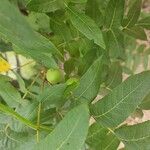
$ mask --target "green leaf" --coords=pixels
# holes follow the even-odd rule
[[[65,100],[63,96],[64,94],[65,88],[66,90],[66,85],[64,84],[60,84],[58,85],[52,86],[45,88],[45,90],[36,97],[36,101],[32,102],[34,103],[29,103],[27,106],[19,108],[18,110],[17,108],[17,112],[24,117],[30,120],[34,120],[36,116],[38,110],[39,104],[40,102],[45,110],[46,110],[53,107],[57,107],[57,108],[61,106],[65,103]]]
[[[105,11],[110,0],[104,0],[106,1],[102,0],[96,0],[98,3],[99,8],[101,11],[103,15],[104,17],[105,15]]]
[[[136,53],[142,54],[142,52],[144,56],[144,51],[146,47],[146,45],[144,44],[142,44],[138,46],[136,50],[138,52]]]
[[[150,73],[148,70],[147,72],[143,72],[139,74],[135,75],[134,75],[130,77],[114,89],[113,90],[112,92],[91,106],[91,112],[95,119],[103,125],[111,128],[117,126],[125,120],[130,114],[134,112],[134,111],[137,107],[142,101],[145,97],[145,96],[149,94],[150,90]]]
[[[57,22],[59,23],[52,21],[51,21],[50,25],[55,35],[56,34],[60,36],[61,36],[65,43],[66,41],[66,43],[69,42],[71,39],[72,41],[72,36],[70,31],[68,27],[65,23],[61,22]]]
[[[69,26],[66,21],[66,17],[65,10],[60,10],[53,13],[50,13],[48,14],[50,18],[50,27],[52,30],[54,34],[55,35],[60,37],[65,43],[63,44],[69,44],[66,42],[68,42],[74,38],[72,37],[71,32]]]
[[[150,110],[150,94],[148,94],[144,99],[140,105],[139,106],[140,108],[146,110]]]
[[[99,8],[99,6],[97,0],[88,0],[86,6],[85,14],[90,17],[92,18],[90,19],[93,19],[96,23],[96,24],[100,26],[103,25],[103,17],[101,12]]]
[[[147,17],[146,17],[138,21],[136,25],[139,26],[140,26],[148,30],[150,30],[150,16],[149,16]]]
[[[61,55],[54,45],[47,39],[42,36],[39,34],[34,32],[30,26],[29,26],[24,17],[20,14],[18,10],[6,0],[7,1],[0,1],[0,19],[1,17],[0,24],[0,35],[14,44],[16,51],[26,56],[29,56],[43,64],[48,67],[57,67],[57,66],[53,58],[52,59],[52,54],[58,54],[59,56]]]
[[[125,57],[124,42],[124,36],[122,32],[118,29],[114,29],[116,28],[109,30],[105,33],[104,32],[105,36],[105,39],[106,47],[109,52],[109,54],[111,58],[124,59]]]
[[[101,57],[97,59],[85,73],[82,77],[81,77],[79,86],[73,91],[73,95],[75,99],[79,101],[79,100],[83,101],[84,100],[88,102],[92,101],[97,95],[101,84],[103,81],[106,74],[105,70],[104,72],[105,64],[104,66],[104,61],[103,57]]]
[[[28,23],[29,21],[30,26],[35,30],[40,32],[40,33],[42,32],[47,33],[51,32],[51,30],[49,26],[50,20],[49,16],[47,14],[34,12],[30,12],[27,18],[26,19]]]
[[[86,3],[88,1],[86,0],[68,0],[73,3],[78,3],[76,4],[80,3],[78,4],[82,3]]]
[[[2,137],[0,137],[0,149],[3,150],[11,150],[16,149],[17,146],[24,143],[25,142],[29,140],[33,140],[30,138],[33,138],[33,136],[31,136],[26,132],[15,132],[12,130],[11,130],[8,128],[6,132],[5,129],[6,127],[4,126],[2,134]],[[6,135],[7,133],[7,137]]]
[[[150,148],[150,143],[149,145],[150,139],[150,121],[149,121],[135,125],[131,126],[125,126],[120,128],[115,131],[115,133],[120,140],[125,144],[125,148],[127,149],[136,150],[141,150],[141,149],[145,150],[149,150]]]
[[[129,35],[137,39],[146,40],[147,40],[147,36],[143,28],[138,26],[134,26],[130,28],[124,28],[123,31]]]
[[[101,51],[100,47],[98,47],[94,45],[93,44],[89,51],[87,51],[81,60],[78,68],[78,73],[81,75],[83,75],[89,68],[94,61],[98,58],[97,53]]]
[[[115,62],[111,64],[110,69],[108,73],[106,84],[107,87],[111,89],[113,89],[114,88],[122,82],[122,68],[119,62]]]
[[[127,67],[123,67],[123,72],[128,75],[133,75],[133,70],[131,70],[131,69]]]
[[[137,22],[140,15],[141,10],[142,0],[135,0],[135,1],[132,5],[128,12],[127,17],[124,21],[123,26],[128,28],[129,27],[133,27],[136,23]]]
[[[27,92],[27,89],[26,89],[24,80],[22,78],[17,72],[13,71],[14,75],[15,74],[19,85],[20,91],[24,93]]]
[[[30,121],[31,122],[35,123],[36,125],[37,120],[34,120],[37,118],[37,114],[39,106],[39,103],[37,101],[30,103],[29,101],[27,104],[27,100],[23,100],[26,101],[26,104],[20,105],[22,106],[17,107],[17,109],[15,110],[17,114],[18,114],[24,118]],[[14,119],[13,121],[9,123],[11,126],[12,130],[19,132],[24,131],[26,128],[25,124],[21,121],[17,119],[18,120]]]
[[[2,124],[6,124],[10,121],[11,117],[2,112],[0,112],[0,127]]]
[[[113,27],[117,28],[121,26],[121,23],[123,18],[124,12],[124,8],[125,0],[110,0],[108,4],[107,3],[107,7],[105,11],[105,22],[104,24],[106,28],[110,29],[111,28],[115,28]]]
[[[141,58],[140,55],[135,55],[133,58],[133,63],[132,70],[135,71],[137,70],[141,62]]]
[[[6,79],[3,75],[0,75],[0,95],[7,104],[11,107],[17,107],[18,104],[22,102],[21,96],[20,94],[15,87],[13,87],[11,83],[11,79],[9,78]]]
[[[81,149],[83,145],[87,135],[89,123],[89,113],[88,109],[86,105],[81,105],[76,107],[69,112],[68,113],[53,131],[42,141],[38,145],[34,146],[33,150],[47,150],[48,147],[52,149],[53,150],[77,150]]]
[[[65,103],[65,99],[63,97],[64,92],[67,86],[66,84],[61,84],[53,86],[47,88],[40,94],[39,95],[37,98],[37,102],[38,101],[44,104],[45,108],[50,107],[58,107]]]
[[[118,147],[120,142],[117,137],[113,134],[106,128],[97,123],[95,123],[90,126],[89,131],[86,142],[92,149],[93,150],[116,150]]]
[[[75,68],[75,64],[76,60],[72,58],[68,59],[64,64],[64,70],[68,76],[69,75],[73,72],[73,71]]]
[[[80,52],[79,51],[80,47],[81,43],[80,45],[81,41],[79,40],[77,41],[72,41],[66,44],[66,49],[69,53],[71,57],[79,58],[78,57],[80,56]]]
[[[39,126],[35,125],[30,121],[20,115],[12,109],[7,106],[4,105],[0,103],[0,111],[1,111],[7,114],[7,115],[11,115],[10,116],[15,118],[24,124],[35,130],[39,129],[37,128],[43,129],[43,126],[37,127]],[[46,128],[46,130],[49,130],[49,128]]]
[[[5,42],[4,40],[0,39],[0,52],[1,52],[11,51],[12,50],[12,46],[11,43]]]
[[[94,40],[95,43],[105,49],[105,45],[102,34],[101,30],[100,30],[96,24],[91,18],[87,16],[83,13],[80,13],[72,7],[66,6],[67,7],[67,11],[69,15],[69,17],[74,27],[76,28],[89,39],[92,40]]]
[[[64,8],[64,4],[63,0],[41,0],[43,1],[39,0],[32,0],[27,4],[27,8],[32,11],[39,12],[45,12],[43,13],[51,12],[55,11],[59,9]]]

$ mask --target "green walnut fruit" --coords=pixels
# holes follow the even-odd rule
[[[61,71],[57,69],[49,69],[46,74],[46,79],[52,84],[56,84],[62,82],[63,78],[63,75]]]
[[[71,78],[66,81],[67,85],[71,85],[77,83],[78,83],[79,79],[74,77]]]

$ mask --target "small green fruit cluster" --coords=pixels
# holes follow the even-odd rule
[[[56,84],[62,82],[63,78],[63,73],[58,69],[49,69],[46,74],[46,79],[52,84]]]

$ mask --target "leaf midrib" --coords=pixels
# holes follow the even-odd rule
[[[135,142],[146,139],[146,138],[150,138],[150,135],[146,136],[144,136],[140,138],[134,139],[134,138],[129,140],[121,138],[118,138],[121,140],[127,142]]]
[[[115,78],[117,75],[119,68],[116,68],[115,71],[114,75],[111,81],[107,87],[109,88],[112,84],[114,82]]]
[[[124,101],[127,97],[138,89],[140,85],[142,85],[143,82],[141,82],[138,86],[134,87],[136,88],[134,89],[130,92],[120,101],[116,104],[110,109],[104,113],[100,115],[95,116],[93,117],[98,118],[104,116],[113,110]]]
[[[113,30],[112,29],[110,30],[112,34],[113,35],[116,42],[116,44],[119,50],[120,48],[120,47],[117,39],[115,34]]]
[[[107,150],[112,144],[116,139],[116,137],[114,137],[112,141],[106,146],[104,150]]]
[[[37,3],[34,3],[34,6],[39,6],[39,4],[41,8],[41,5],[46,6],[44,5],[51,6],[52,3],[56,2],[56,0],[51,0],[53,1],[48,1],[43,3],[42,1]],[[32,0],[27,4],[29,5]]]
[[[81,17],[76,14],[72,9],[67,6],[67,7],[75,16],[79,18],[79,21],[80,19],[83,23],[84,24],[85,24],[92,33],[93,35],[93,31],[87,23],[85,22],[84,21]]]
[[[101,132],[104,128],[103,127],[98,130],[99,131],[93,132],[93,134],[91,134],[91,135],[87,137],[87,140],[91,138],[95,135]]]
[[[97,69],[98,67],[96,74],[95,72],[95,76],[94,76],[92,81],[91,82],[83,92],[77,97],[76,96],[76,100],[82,97],[82,96],[89,88],[93,83],[97,75],[97,74],[99,71],[101,67],[100,65],[100,68],[98,64]]]
[[[119,1],[116,1],[116,2],[113,15],[109,28],[110,30],[112,26],[114,21],[117,8],[117,2]]]
[[[76,127],[78,124],[81,118],[81,114],[80,117],[79,117],[71,131],[65,139],[64,142],[63,140],[61,144],[60,142],[60,144],[56,150],[60,150],[66,142],[67,140],[68,142],[68,138],[69,139],[71,135],[74,131],[76,128]]]

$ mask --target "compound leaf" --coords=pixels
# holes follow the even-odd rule
[[[126,149],[139,150],[143,149],[145,150],[149,150],[150,148],[150,143],[149,145],[150,139],[150,121],[146,121],[146,122],[131,126],[128,126],[122,127],[116,130],[115,132],[118,137],[125,145]]]
[[[60,52],[57,49],[49,40],[45,38],[41,35],[37,33],[35,33],[26,21],[25,19],[19,12],[15,7],[6,0],[7,1],[0,1],[0,35],[4,38],[8,40],[12,43],[13,43],[15,47],[17,52],[23,54],[23,55],[31,57],[36,60],[48,67],[54,67],[56,68],[57,66],[53,58],[52,59],[52,54],[57,54],[60,56],[61,56]]]
[[[105,45],[102,34],[101,30],[100,30],[96,24],[91,18],[87,16],[83,13],[80,13],[77,11],[72,7],[66,6],[67,7],[67,11],[69,15],[69,17],[74,27],[76,28],[89,39],[92,40],[94,40],[95,43],[105,49]]]
[[[53,150],[77,150],[81,149],[83,145],[87,135],[89,123],[89,112],[87,107],[88,106],[83,104],[76,107],[69,112],[68,113],[58,125],[43,141],[33,148],[33,150],[47,150],[47,148],[49,148]]]
[[[149,75],[150,77],[150,73],[149,71],[134,75],[130,77],[118,86],[115,88],[114,88],[112,92],[97,102],[91,106],[91,111],[95,119],[103,125],[111,128],[114,127],[118,126],[121,123],[133,112],[142,101],[145,97],[145,96],[149,94],[150,90],[150,80]]]
[[[120,26],[121,26],[122,18],[123,20],[124,10],[124,5],[125,1],[123,0],[110,0],[105,11],[105,24],[103,24],[107,27],[105,28],[109,28],[109,29],[114,27],[116,28]]]
[[[97,59],[85,73],[82,77],[81,77],[79,86],[73,91],[73,94],[76,100],[82,100],[82,101],[84,100],[89,102],[95,98],[99,90],[100,86],[100,85],[102,82],[105,75],[105,72],[102,72],[103,68],[104,70],[103,57],[101,57]]]

